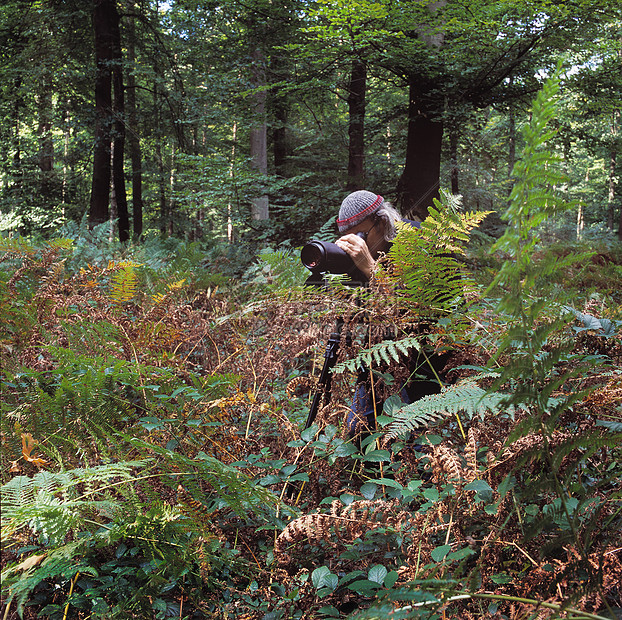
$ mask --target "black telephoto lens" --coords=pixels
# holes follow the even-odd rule
[[[313,241],[306,244],[303,248],[301,254],[301,260],[303,264],[307,269],[312,270],[319,269],[325,261],[325,251],[321,244]]]

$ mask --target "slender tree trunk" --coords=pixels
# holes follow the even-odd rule
[[[281,98],[276,98],[273,105],[275,120],[275,126],[272,133],[273,153],[275,171],[278,176],[282,178],[287,178],[287,156],[288,156],[286,127],[288,118],[288,112],[287,107]]]
[[[142,236],[143,228],[142,168],[142,157],[137,118],[136,97],[136,82],[134,70],[136,63],[136,56],[135,51],[136,39],[135,22],[134,17],[129,17],[127,27],[127,42],[129,70],[127,80],[127,95],[128,141],[130,152],[132,174],[132,213],[133,235],[134,242],[139,242]]]
[[[122,243],[129,240],[129,221],[124,168],[125,140],[126,134],[122,55],[119,15],[115,10],[116,18],[113,23],[113,48],[115,61],[113,65],[113,113],[114,117],[113,134],[113,145],[112,178],[116,200],[116,213],[118,220],[119,239]]]
[[[608,210],[607,225],[609,229],[613,231],[614,227],[615,213],[615,195],[616,181],[615,174],[617,159],[617,153],[613,148],[610,154],[609,169],[608,192]]]
[[[616,172],[617,162],[617,141],[619,130],[619,126],[620,110],[613,111],[611,126],[611,146],[609,158],[608,185],[608,210],[607,225],[609,229],[613,231],[614,227],[615,215]],[[620,230],[618,235],[622,235]]]
[[[65,205],[68,201],[69,183],[69,148],[71,136],[69,102],[66,100],[63,101],[63,133],[64,137],[63,146],[62,184],[61,187],[61,200],[63,204],[63,217],[65,214]]]
[[[160,223],[160,231],[163,237],[166,237],[168,228],[168,218],[166,196],[166,177],[164,161],[162,150],[161,140],[158,136],[155,148],[156,160],[158,171],[158,180],[157,184],[158,188]]]
[[[106,222],[109,218],[109,209],[111,166],[112,90],[112,64],[114,60],[114,24],[118,22],[118,15],[114,0],[94,0],[93,22],[95,37],[96,72],[95,93],[95,138],[92,181],[89,218],[89,227]]]
[[[14,103],[11,109],[11,118],[13,131],[12,136],[12,151],[13,149],[11,182],[13,190],[17,193],[21,191],[23,184],[23,174],[21,158],[21,131],[20,127],[21,121],[21,111],[24,103],[20,93],[21,87],[21,77],[15,78],[14,86],[16,95]]]
[[[176,178],[175,171],[175,149],[171,147],[169,171],[169,203],[167,223],[168,223],[167,230],[167,236],[173,236],[174,228],[173,215],[176,207],[174,199]]]
[[[365,188],[365,143],[364,138],[366,103],[366,91],[367,69],[365,62],[355,57],[352,62],[351,77],[349,86],[348,101],[349,123],[348,131],[349,135],[349,149],[348,172],[346,188],[349,192]]]
[[[267,97],[265,88],[266,84],[265,57],[258,45],[252,49],[252,82],[254,87],[258,89],[254,96],[254,119],[250,134],[250,148],[251,164],[254,169],[262,175],[267,175],[268,170],[266,104]],[[252,199],[252,219],[257,220],[269,220],[269,198],[264,194]]]
[[[452,127],[449,134],[450,147],[451,169],[450,173],[451,189],[451,193],[455,195],[459,195],[459,178],[458,155],[458,132],[456,128]]]
[[[433,115],[433,111],[443,108],[435,99],[436,84],[411,71],[409,75],[409,100],[407,142],[405,167],[398,183],[398,192],[403,215],[423,220],[428,216],[428,209],[433,203],[434,199],[440,198],[440,174],[443,131],[443,121],[441,117]],[[444,32],[424,22],[417,29],[417,37],[430,48],[441,48],[444,43]],[[447,4],[447,0],[432,0],[426,5],[433,22],[435,14]]]
[[[234,122],[232,129],[232,140],[231,159],[231,163],[229,175],[231,179],[233,188],[234,183],[237,137],[237,122]],[[227,239],[230,245],[234,239],[233,233],[232,204],[230,200],[227,205]]]
[[[155,156],[158,173],[157,179],[158,195],[159,222],[160,232],[162,237],[166,237],[171,227],[169,220],[169,211],[167,205],[167,181],[171,182],[166,172],[164,149],[164,133],[161,127],[160,98],[160,91],[159,82],[163,79],[162,77],[157,55],[154,56],[154,70],[155,78],[153,84],[153,119],[155,150]],[[156,16],[159,10],[157,1],[154,8]]]
[[[42,77],[41,90],[38,99],[38,107],[39,123],[38,128],[39,150],[38,159],[39,169],[41,173],[41,193],[46,198],[51,198],[52,184],[52,177],[54,165],[54,145],[52,137],[52,89],[48,74]]]
[[[284,89],[280,87],[274,87],[271,92],[270,105],[274,118],[274,124],[272,130],[272,146],[274,166],[276,175],[282,178],[287,178],[288,174],[287,163],[288,156],[287,129],[289,106],[288,96],[283,91]],[[291,79],[282,56],[278,54],[271,55],[271,73],[275,78],[277,82],[283,81]]]

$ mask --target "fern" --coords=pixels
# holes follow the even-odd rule
[[[95,500],[94,496],[114,478],[119,482],[132,482],[135,469],[144,466],[143,460],[133,462],[116,463],[85,469],[76,469],[58,473],[42,471],[32,477],[17,476],[1,487],[2,530],[2,541],[8,540],[17,530],[27,527],[40,536],[44,543],[54,545],[62,541],[69,532],[75,528],[83,525],[79,520],[85,511],[95,510],[113,512],[118,510],[118,504],[109,500]],[[78,495],[76,489],[77,485],[86,485],[87,490]]]
[[[227,508],[244,519],[254,512],[270,514],[278,509],[295,513],[280,503],[279,498],[269,490],[257,484],[248,476],[235,466],[225,464],[221,461],[202,452],[193,459],[168,449],[133,438],[129,440],[136,447],[150,452],[154,452],[167,462],[175,470],[181,470],[187,473],[183,480],[183,486],[190,495],[209,505],[213,510]],[[204,483],[212,489],[206,493],[203,488]]]
[[[123,261],[115,266],[111,277],[110,288],[110,297],[115,304],[120,304],[129,301],[135,297],[138,287],[139,282],[136,269],[139,265],[131,261]],[[110,264],[108,268],[113,268]]]
[[[388,270],[388,277],[396,285],[397,293],[409,306],[425,311],[430,309],[447,310],[459,304],[464,298],[464,293],[474,284],[461,269],[456,256],[464,253],[464,246],[468,240],[470,231],[480,224],[489,212],[477,212],[461,213],[456,210],[455,200],[448,194],[443,192],[443,204],[435,199],[435,207],[430,207],[428,216],[418,230],[406,225],[398,226],[398,234],[388,254],[391,266]]]
[[[334,367],[333,373],[341,373],[345,371],[356,372],[362,367],[371,367],[373,362],[379,365],[383,363],[390,364],[392,360],[396,362],[400,362],[400,355],[407,356],[410,350],[414,348],[418,351],[421,351],[420,336],[410,336],[397,340],[385,340],[361,351],[353,358],[344,361]]]
[[[525,144],[522,159],[516,163],[514,173],[516,180],[505,215],[508,225],[505,233],[492,248],[492,252],[500,250],[508,253],[510,258],[506,261],[489,287],[488,292],[498,285],[504,288],[503,294],[498,304],[499,313],[509,316],[509,326],[496,354],[495,360],[505,353],[512,355],[512,364],[506,364],[497,382],[497,387],[508,381],[520,383],[521,387],[515,391],[509,402],[528,404],[542,416],[548,411],[548,399],[541,397],[544,391],[552,392],[549,385],[556,364],[563,359],[570,349],[569,345],[563,343],[551,350],[550,339],[568,324],[568,313],[559,303],[558,296],[550,294],[555,300],[551,308],[546,296],[551,290],[550,280],[554,281],[561,279],[562,270],[569,264],[584,259],[584,255],[572,255],[562,261],[552,258],[543,262],[534,261],[534,252],[540,241],[539,226],[549,218],[574,206],[561,200],[554,190],[554,184],[560,184],[564,178],[559,170],[560,158],[548,148],[547,143],[555,133],[546,128],[556,113],[556,96],[559,90],[559,77],[558,72],[545,83],[533,104],[531,120],[523,129]],[[555,382],[558,387],[563,384],[564,378]],[[550,348],[547,354],[543,354],[543,349]]]
[[[426,396],[415,402],[404,406],[393,413],[394,420],[390,425],[386,435],[388,439],[407,437],[414,429],[427,427],[447,417],[463,413],[469,420],[477,416],[482,418],[488,413],[496,414],[502,412],[512,416],[515,412],[513,407],[506,409],[503,405],[506,399],[506,395],[498,392],[488,392],[471,380],[445,387],[440,394]]]
[[[335,240],[335,229],[336,215],[325,222],[317,232],[313,235],[313,239],[318,239],[316,240],[331,242]]]
[[[561,185],[560,160],[547,143],[555,134],[547,128],[557,112],[556,100],[560,84],[559,69],[544,85],[534,102],[530,121],[523,130],[525,145],[522,157],[513,170],[516,179],[505,216],[509,227],[493,248],[507,253],[508,257],[488,290],[501,287],[497,313],[508,318],[507,330],[492,361],[500,363],[501,370],[489,393],[502,389],[507,392],[506,405],[524,408],[529,412],[512,430],[507,440],[508,445],[521,439],[537,438],[539,443],[529,458],[540,459],[545,465],[540,473],[531,477],[521,494],[525,503],[554,499],[561,507],[558,520],[563,545],[571,538],[584,566],[589,566],[589,546],[580,531],[573,506],[603,503],[594,488],[584,484],[576,475],[587,456],[604,444],[615,449],[619,444],[619,435],[612,433],[597,441],[594,433],[586,432],[573,409],[590,391],[577,389],[577,378],[585,379],[600,361],[573,353],[573,341],[567,337],[569,322],[574,318],[563,304],[562,293],[554,289],[557,282],[563,281],[566,266],[585,259],[586,254],[569,256],[563,261],[554,256],[540,261],[534,251],[540,246],[541,224],[574,206],[560,198],[554,187]],[[533,520],[529,535],[537,536],[546,525],[543,519]],[[566,432],[570,439],[558,446],[557,438]],[[514,474],[521,476],[519,459]],[[589,390],[598,387],[595,380]]]

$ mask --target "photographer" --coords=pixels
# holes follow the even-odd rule
[[[366,190],[359,190],[348,195],[341,204],[337,221],[338,230],[343,235],[334,243],[348,254],[366,281],[371,279],[380,255],[388,251],[397,232],[395,222],[402,221],[419,229],[420,223],[403,219],[390,203],[384,201],[381,196]],[[413,402],[423,396],[440,392],[441,387],[438,377],[447,360],[448,354],[424,355],[416,354],[409,359],[407,363],[412,378],[401,388],[400,396],[404,402]],[[382,402],[373,395],[373,382],[370,369],[362,368],[358,375],[351,411],[345,420],[349,436],[354,437],[362,432],[374,430],[376,416],[382,412]]]
[[[395,223],[402,220],[400,214],[387,202],[380,196],[365,190],[359,190],[348,195],[341,204],[337,222],[338,230],[343,236],[336,241],[336,245],[342,249],[350,256],[361,273],[369,280],[374,270],[380,254],[386,252],[390,248],[391,242],[396,235],[396,228]],[[419,227],[419,223],[409,222],[414,226]]]

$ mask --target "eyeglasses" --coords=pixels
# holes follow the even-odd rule
[[[369,233],[371,232],[376,225],[377,221],[374,221],[371,227],[366,231],[362,231],[357,233],[357,236],[361,237],[364,241],[366,241]]]

